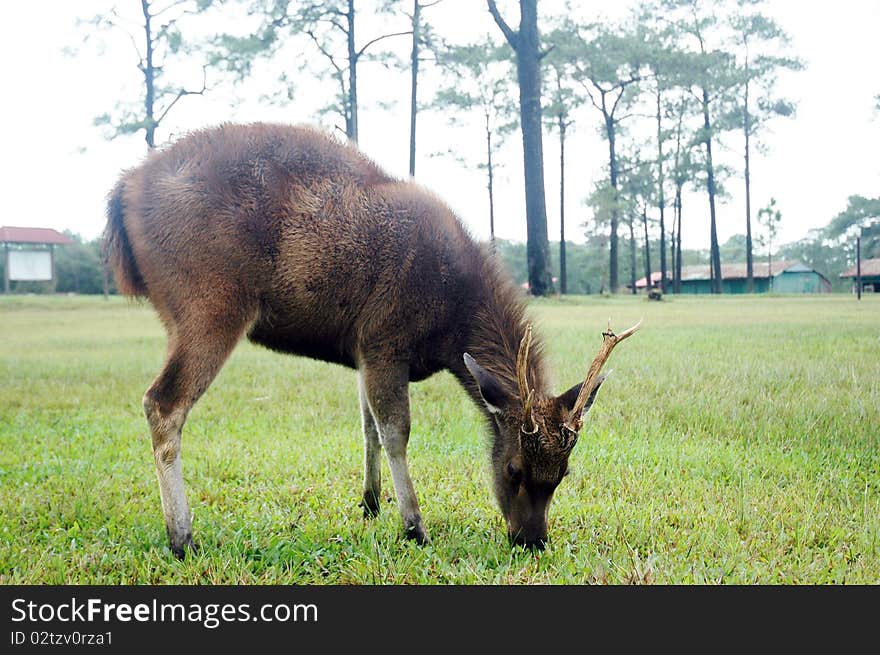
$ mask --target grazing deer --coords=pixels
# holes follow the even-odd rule
[[[583,419],[605,377],[598,374],[613,347],[639,326],[616,336],[609,330],[584,382],[555,397],[547,387],[542,350],[525,319],[522,295],[491,256],[477,245],[447,205],[414,183],[392,178],[354,148],[312,129],[269,124],[226,125],[194,133],[149,156],[143,164],[124,173],[109,196],[105,254],[123,294],[149,298],[168,332],[165,366],[142,399],[150,429],[166,527],[172,551],[181,558],[192,545],[191,517],[184,491],[181,464],[181,431],[188,413],[242,336],[271,349],[341,364],[357,369],[364,444],[363,510],[366,517],[378,514],[380,505],[380,450],[385,449],[406,535],[422,544],[427,538],[405,456],[410,426],[408,385],[444,369],[451,371],[483,412],[493,436],[492,461],[496,494],[513,542],[541,549],[547,537],[547,512],[554,491],[567,471],[567,463]]]

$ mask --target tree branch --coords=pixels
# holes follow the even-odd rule
[[[365,52],[368,47],[384,39],[399,36],[406,35],[410,35],[413,33],[412,30],[406,31],[393,33],[382,35],[373,39],[369,41],[361,48],[355,53],[355,60],[359,59],[361,55]]]
[[[305,32],[312,40],[318,49],[329,61],[338,74],[343,74],[343,69],[337,64],[335,59],[332,54],[327,50],[326,50],[312,30],[305,30]]]
[[[582,73],[586,79],[603,97],[607,94],[611,92],[616,86],[611,86],[607,88],[603,88],[601,84],[592,77],[591,77],[589,73]],[[588,90],[586,83],[582,80],[580,80],[581,85]]]
[[[206,85],[206,66],[203,66],[203,83],[202,88],[198,91],[191,91],[184,88],[181,88],[169,105],[162,111],[158,118],[154,119],[154,123],[157,127],[173,107],[182,97],[190,95],[203,95],[207,88]]]
[[[151,14],[153,18],[157,17],[169,10],[178,6],[186,4],[190,1],[188,0],[176,0],[165,7]]]
[[[132,33],[130,32],[118,22],[111,19],[105,19],[106,23],[112,28],[120,30],[127,35],[131,42],[139,59],[139,66],[143,66],[144,57],[140,50],[136,40]],[[115,8],[114,8],[109,12],[118,18],[119,18]]]
[[[340,91],[339,101],[340,103],[335,110],[342,115],[344,120],[348,121],[348,104],[344,101],[347,96],[346,82],[344,72],[340,70],[336,76]],[[339,126],[334,126],[339,130]],[[344,132],[346,130],[340,130]]]
[[[597,103],[594,97],[592,92],[587,84],[582,81],[580,83],[584,89],[595,108],[605,113],[605,109]],[[600,93],[604,96],[604,92],[601,88],[597,87]],[[590,80],[591,85],[593,80]]]
[[[283,27],[290,19],[289,15],[287,13],[272,19],[267,25],[270,27],[277,29]]]
[[[518,46],[518,40],[519,36],[517,32],[513,31],[505,21],[498,11],[495,0],[487,0],[488,9],[499,28],[514,51],[516,51]]]
[[[129,24],[134,28],[141,29],[143,28],[143,24],[136,21],[120,15],[118,12],[116,7],[112,7],[109,12],[112,15],[121,22],[125,22]],[[104,19],[107,23],[112,23],[111,19]],[[117,27],[119,25],[113,24]]]
[[[643,79],[637,75],[632,75],[629,79],[622,81],[618,83],[617,87],[620,91],[612,107],[611,112],[612,117],[617,109],[618,104],[624,95],[625,93],[626,87]]]
[[[341,31],[343,34],[347,35],[348,31],[346,27],[341,24],[336,18],[321,18],[315,22],[324,22],[329,24]]]
[[[645,114],[638,112],[633,112],[621,116],[616,119],[616,122],[621,122],[629,118],[636,117],[644,119],[656,119],[656,115],[650,114]]]
[[[539,60],[543,59],[548,55],[556,48],[556,44],[552,44],[548,47],[540,51],[538,56]]]

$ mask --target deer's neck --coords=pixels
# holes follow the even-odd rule
[[[491,373],[511,396],[518,397],[519,393],[516,364],[520,343],[524,336],[528,322],[521,290],[517,288],[493,266],[484,277],[483,292],[471,308],[465,320],[467,328],[461,331],[461,336],[454,355],[457,361],[448,366],[480,409],[485,408],[478,389],[472,377],[463,365],[463,352],[469,353],[483,369]],[[539,337],[535,335],[530,348],[527,372],[529,385],[540,395],[547,393],[547,388],[543,349]]]

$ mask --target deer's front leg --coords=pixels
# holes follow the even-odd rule
[[[370,411],[375,420],[382,446],[386,453],[406,537],[415,540],[420,544],[427,542],[427,535],[422,521],[417,498],[408,470],[406,451],[410,428],[408,385],[408,366],[395,364],[364,365],[360,373]]]

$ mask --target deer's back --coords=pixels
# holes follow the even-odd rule
[[[249,337],[269,347],[351,365],[371,356],[407,358],[413,362],[414,377],[431,374],[446,343],[444,335],[462,319],[462,299],[473,295],[474,267],[482,254],[450,210],[433,196],[411,183],[394,180],[351,146],[308,128],[258,124],[249,126],[229,125],[198,132],[155,154],[123,178],[126,231],[150,298],[167,324],[197,321],[203,313],[250,312],[253,316]]]

